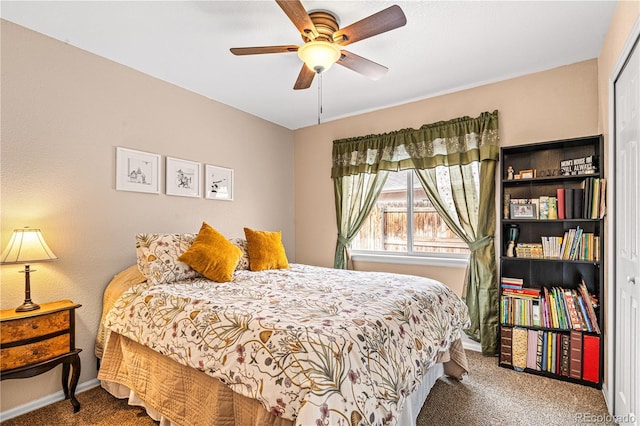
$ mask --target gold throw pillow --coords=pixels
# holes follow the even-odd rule
[[[198,272],[213,281],[220,282],[226,282],[231,281],[236,267],[242,255],[242,251],[238,247],[227,240],[228,239],[204,221],[196,238],[190,248],[177,259],[185,263]]]
[[[251,271],[258,271],[272,269],[284,269],[289,268],[289,266],[284,247],[281,240],[281,232],[258,231],[245,227],[244,230],[247,243],[249,258],[249,266]]]

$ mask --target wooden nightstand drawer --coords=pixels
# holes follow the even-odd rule
[[[75,347],[75,310],[81,306],[69,300],[63,300],[55,302],[41,304],[40,309],[18,312],[14,309],[7,309],[0,311],[0,380],[32,377],[44,373],[61,364],[63,365],[62,374],[62,389],[66,399],[70,399],[75,413],[80,409],[80,402],[76,399],[75,393],[81,370],[79,354],[82,350]]]
[[[0,344],[4,345],[13,342],[35,338],[60,331],[66,330],[70,330],[70,315],[68,310],[40,316],[18,319],[4,322],[1,329]]]
[[[1,365],[1,370],[8,370],[19,367],[35,364],[39,362],[44,361],[69,352],[70,350],[70,334],[64,334],[59,336],[44,340],[34,342],[29,344],[1,349],[0,353]]]

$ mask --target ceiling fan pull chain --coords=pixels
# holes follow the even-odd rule
[[[322,108],[322,73],[318,73],[318,124],[322,123],[321,122]]]

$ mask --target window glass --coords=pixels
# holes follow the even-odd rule
[[[452,232],[433,207],[419,181],[412,170],[406,170],[397,172],[390,172],[384,187],[374,207],[351,245],[352,250],[370,252],[391,252],[401,254],[428,255],[439,254],[443,255],[452,254],[468,254],[468,246]]]

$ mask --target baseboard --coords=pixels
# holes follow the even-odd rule
[[[0,413],[0,421],[5,421],[10,419],[46,406],[65,399],[63,391],[62,390],[55,393],[51,394],[30,402],[5,411]],[[95,378],[79,384],[76,389],[76,395],[87,390],[91,389],[100,385],[99,379]]]
[[[614,415],[613,408],[613,404],[611,400],[610,401],[610,396],[608,388],[606,383],[603,383],[602,388],[602,393],[609,413],[612,417]]]

